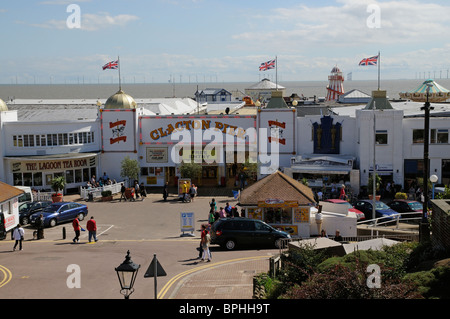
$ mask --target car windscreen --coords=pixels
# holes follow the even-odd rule
[[[376,209],[380,209],[382,210],[389,209],[391,208],[384,203],[382,202],[376,202],[376,206],[375,204]]]
[[[414,210],[423,210],[423,204],[422,204],[418,202],[409,202],[408,204],[411,209]]]
[[[23,203],[25,204],[21,204],[19,207],[19,212],[21,212],[29,209],[32,205],[32,203]]]

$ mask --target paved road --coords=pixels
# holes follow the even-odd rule
[[[167,202],[163,202],[160,194],[149,194],[145,201],[127,202],[88,202],[89,213],[87,217],[94,216],[98,225],[98,243],[87,243],[87,233],[82,233],[80,244],[75,244],[71,241],[74,235],[70,222],[45,230],[45,240],[33,240],[32,233],[33,229],[25,228],[24,251],[12,251],[13,242],[9,240],[0,241],[0,299],[32,298],[37,299],[117,299],[121,298],[117,276],[114,270],[124,259],[129,249],[133,261],[141,265],[132,299],[154,299],[154,278],[143,278],[155,254],[168,276],[157,278],[158,299],[197,299],[247,299],[252,297],[252,275],[268,270],[268,260],[277,250],[270,249],[252,250],[224,251],[212,246],[213,262],[209,263],[199,261],[197,248],[199,244],[200,225],[207,221],[208,203],[211,199],[199,197],[192,203],[180,203],[174,196]],[[181,236],[180,212],[194,212],[196,227],[193,236]],[[231,197],[215,198],[220,207],[228,201],[233,205],[236,201]],[[63,238],[63,227],[66,231],[66,239]],[[64,200],[75,200],[72,196]]]

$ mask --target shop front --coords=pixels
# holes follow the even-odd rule
[[[5,157],[6,164],[10,167],[11,174],[8,177],[8,183],[15,186],[28,186],[38,190],[51,190],[51,182],[54,177],[64,176],[66,180],[66,190],[77,189],[81,186],[85,186],[88,181],[95,175],[98,180],[98,174],[97,170],[98,164],[98,154],[94,153],[79,153],[75,154],[64,154],[45,156],[13,157]]]

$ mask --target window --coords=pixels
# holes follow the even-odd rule
[[[424,130],[422,129],[414,129],[413,132],[413,144],[425,143],[424,142]]]
[[[375,138],[377,146],[378,145],[384,145],[388,144],[388,135],[387,130],[377,130],[376,133]]]
[[[67,133],[32,135],[24,134],[26,135],[13,135],[13,147],[36,147],[57,146],[61,146],[79,144],[90,144],[94,143],[94,132],[80,132],[78,133]]]
[[[448,142],[448,129],[432,129],[430,135],[430,143],[433,144],[447,144]]]

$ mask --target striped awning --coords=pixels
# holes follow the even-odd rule
[[[427,98],[427,88],[429,87],[428,101],[433,102],[441,102],[445,101],[450,98],[450,91],[437,83],[433,79],[428,79],[422,83],[419,87],[412,91],[408,92],[404,92],[400,93],[400,97],[410,99],[417,102],[425,102]]]

